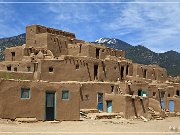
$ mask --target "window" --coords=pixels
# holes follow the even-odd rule
[[[138,91],[138,96],[142,96],[142,90],[140,88]]]
[[[99,58],[100,49],[98,48],[96,48],[96,58]]]
[[[67,90],[63,90],[62,93],[62,99],[69,99],[69,91]]]
[[[30,97],[30,88],[21,88],[21,98],[24,99],[29,99]]]
[[[81,53],[82,45],[80,43],[79,53]]]
[[[76,70],[79,69],[79,64],[76,64]]]
[[[129,65],[127,65],[126,70],[126,75],[130,74],[129,73]]]
[[[165,92],[166,91],[161,91],[160,93],[160,97],[163,98],[164,98]]]
[[[11,52],[12,56],[12,61],[15,61],[15,52]]]
[[[180,94],[179,90],[176,90],[176,95],[179,96],[180,96]]]
[[[28,66],[27,69],[28,73],[29,72],[31,71],[31,67]]]
[[[111,86],[111,91],[113,94],[114,90],[114,86]]]
[[[98,65],[94,65],[94,80],[98,80]]]
[[[14,67],[14,71],[17,71],[17,67]]]
[[[85,96],[85,100],[89,100],[89,95],[87,93]]]
[[[156,92],[153,92],[153,97],[157,96],[156,95]]]
[[[168,93],[168,97],[170,97],[170,93]]]
[[[121,66],[121,72],[120,70],[121,75],[120,73],[121,77],[121,81],[122,80],[124,79],[124,66]]]
[[[11,66],[7,66],[7,70],[10,71],[11,71]]]
[[[146,78],[147,74],[147,69],[144,69],[143,76],[143,78]]]
[[[49,72],[53,72],[54,68],[53,70],[53,67],[49,67]]]

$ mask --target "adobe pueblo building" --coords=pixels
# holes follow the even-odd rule
[[[39,120],[80,120],[80,109],[96,109],[104,112],[123,113],[124,117],[129,118],[136,116],[142,116],[146,117],[150,114],[148,107],[158,112],[166,111],[173,112],[180,112],[180,87],[178,78],[168,77],[165,69],[160,67],[157,65],[145,65],[134,63],[130,60],[125,58],[125,52],[121,50],[115,50],[100,44],[95,44],[76,39],[75,34],[59,30],[38,25],[26,26],[26,44],[16,47],[6,48],[5,53],[5,61],[0,62],[0,118],[6,118],[10,119],[21,118],[29,118],[33,117]]]

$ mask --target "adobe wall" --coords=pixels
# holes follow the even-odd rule
[[[145,78],[155,80],[161,81],[162,82],[166,80],[167,74],[166,70],[165,69],[160,67],[156,65],[145,65],[141,64],[133,63],[133,76],[137,76],[141,78]]]
[[[46,33],[42,33],[40,34],[36,34],[34,39],[32,40],[34,40],[34,44],[31,46],[27,44],[26,45],[27,49],[28,47],[37,48],[42,48],[47,49],[48,41],[48,35],[50,34]]]
[[[26,29],[26,41],[27,47],[36,47],[35,41],[36,39],[36,35],[43,33],[48,33],[61,36],[64,36],[68,38],[75,38],[75,34],[73,33],[67,32],[60,30],[55,29],[46,27],[45,26],[35,25],[30,25],[32,26],[27,26]]]
[[[108,56],[121,57],[125,57],[125,52],[121,50],[117,50],[110,48],[105,47],[107,46],[94,44],[88,43],[79,43],[81,44],[73,45],[72,44],[68,46],[68,53],[69,55],[78,56],[86,56],[99,59],[104,59]],[[97,50],[98,48],[98,52],[97,54]]]
[[[41,60],[40,64],[41,66],[41,78],[42,80],[55,81],[91,81],[95,80],[102,81],[115,81],[123,79],[123,80],[126,79],[126,62],[119,62],[108,60],[102,61],[98,59],[87,58],[79,57],[74,57],[68,56],[70,57],[65,56],[64,59],[45,60]],[[95,76],[94,72],[94,65],[98,65],[97,74],[97,76]],[[121,75],[121,69],[122,65],[124,68],[124,73],[123,71],[124,76],[122,78]],[[54,69],[52,73],[49,72],[49,67],[51,67]]]
[[[86,62],[82,60],[76,60],[70,59],[68,60],[42,60],[40,64],[41,66],[41,80],[54,81],[56,82],[61,81],[87,81],[93,78],[92,70],[91,72],[90,69],[91,69],[90,67],[91,65],[90,64],[86,65]],[[53,68],[53,72],[49,72],[49,67],[51,67]],[[76,64],[80,65],[79,66],[79,69],[76,69]]]
[[[179,96],[180,96],[180,84],[179,83],[175,83],[173,84],[174,88],[174,93],[173,91],[174,95]],[[179,91],[179,95],[177,95],[177,91]]]
[[[118,79],[121,80],[125,80],[126,78],[126,76],[131,75],[131,72],[132,70],[133,69],[129,68],[127,73],[127,65],[129,65],[130,68],[132,66],[132,64],[130,64],[125,61],[117,61],[109,60],[105,60],[102,64],[103,68],[102,66],[102,69],[105,74],[103,78],[102,76],[103,80],[112,81],[117,81]],[[122,75],[121,73],[122,71]]]
[[[166,109],[170,108],[169,107],[168,102],[169,104],[169,100],[173,100],[174,102],[174,112],[180,112],[180,98],[170,97],[168,97],[167,100],[166,104],[165,102],[166,106]]]
[[[161,112],[162,111],[160,103],[160,101],[153,98],[149,98],[149,107],[153,108],[154,111]]]
[[[149,101],[148,97],[145,97],[141,98],[143,97],[138,97],[138,96],[133,99],[131,96],[126,96],[125,100],[126,99],[125,103],[126,101],[126,106],[125,117],[128,118],[133,118],[133,116],[142,116],[147,117],[148,111]]]
[[[58,57],[62,55],[67,55],[68,53],[68,44],[71,42],[65,37],[59,36],[51,34],[48,33],[47,36],[47,50],[50,50],[56,58],[57,57]]]
[[[24,46],[15,46],[17,47],[6,48],[5,51],[5,61],[21,61],[23,57],[24,53],[23,49],[24,51]],[[15,53],[15,55],[13,58],[12,53]]]
[[[129,95],[112,94],[106,94],[105,97],[105,103],[104,101],[105,106],[104,111],[106,111],[107,107],[106,101],[112,101],[112,112],[116,113],[123,112],[125,117],[128,118],[134,118],[134,116],[144,116],[146,117],[148,113],[148,111],[149,99],[146,97],[133,97]]]
[[[30,61],[12,61],[14,62],[10,61],[3,61],[1,62],[0,63],[0,72],[2,70],[6,72],[7,71],[8,71],[7,67],[11,67],[11,70],[9,72],[13,71],[18,72],[33,72],[34,70],[34,63],[33,63]]]
[[[126,83],[126,94],[134,95],[138,95],[138,90],[142,90],[148,92],[149,92],[148,85],[149,84],[144,82],[142,83],[138,83],[132,82],[129,86],[129,83]]]
[[[79,120],[80,117],[79,114],[80,107],[79,102],[79,88],[80,88],[79,84],[71,83],[53,83],[41,82],[23,81],[19,81],[1,80],[0,87],[1,87],[0,92],[0,118],[7,118],[11,119],[27,117],[34,117],[38,119],[39,120],[45,120],[45,92],[47,91],[51,91],[55,92],[56,98],[56,120]],[[29,87],[30,89],[30,99],[21,99],[20,96],[20,91],[21,87]],[[61,97],[62,90],[69,90],[69,100],[62,100]]]
[[[160,94],[158,90],[158,88],[155,84],[153,85],[149,85],[149,89],[148,87],[149,91],[148,95],[150,99],[151,98],[152,98],[158,101],[159,103],[160,101]]]
[[[85,56],[90,57],[89,54],[89,46],[88,45],[80,44],[68,44],[68,55],[77,56]]]
[[[36,34],[34,40],[33,38],[34,42],[33,45],[31,42],[31,45],[27,44],[26,43],[26,48],[32,48],[41,49],[50,50],[52,52],[55,57],[59,57],[61,55],[67,55],[68,53],[68,49],[67,47],[70,42],[70,40],[69,40],[65,37],[63,37],[61,36],[48,33],[39,33],[41,34]]]
[[[112,87],[110,86],[114,86],[114,90],[115,90],[117,86],[113,83],[106,83],[101,82],[97,83],[90,82],[88,83],[83,83],[81,84],[80,93],[80,108],[83,109],[97,109],[98,105],[97,96],[98,92],[101,93],[103,93],[104,96],[103,101],[105,98],[105,93],[112,93]]]
[[[125,115],[126,111],[126,104],[125,100],[126,102],[126,97],[120,94],[107,94],[106,92],[105,96],[104,107],[104,112],[107,112],[107,101],[112,101],[112,112],[114,113],[118,113],[123,112]]]

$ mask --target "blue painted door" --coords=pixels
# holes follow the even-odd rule
[[[98,93],[97,98],[98,106],[98,110],[103,111],[103,93]]]
[[[169,105],[168,103],[169,110],[170,112],[174,112],[174,101],[173,100],[169,100]]]
[[[164,100],[164,98],[161,98],[161,108],[164,109],[165,109]]]
[[[107,101],[107,111],[108,113],[112,113],[112,101]]]

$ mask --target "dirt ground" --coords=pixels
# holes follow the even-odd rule
[[[117,119],[103,119],[99,120],[85,119],[81,121],[74,121],[52,122],[44,122],[28,123],[24,123],[14,122],[7,120],[0,120],[0,135],[42,135],[40,134],[47,135],[93,135],[91,134],[98,135],[104,135],[121,134],[125,135],[142,134],[147,134],[145,135],[154,134],[152,135],[161,134],[165,135],[164,134],[168,135],[173,134],[180,134],[180,117],[170,117],[163,120],[153,120],[146,122],[141,121],[143,120],[138,119],[132,120],[128,120],[123,118]]]

